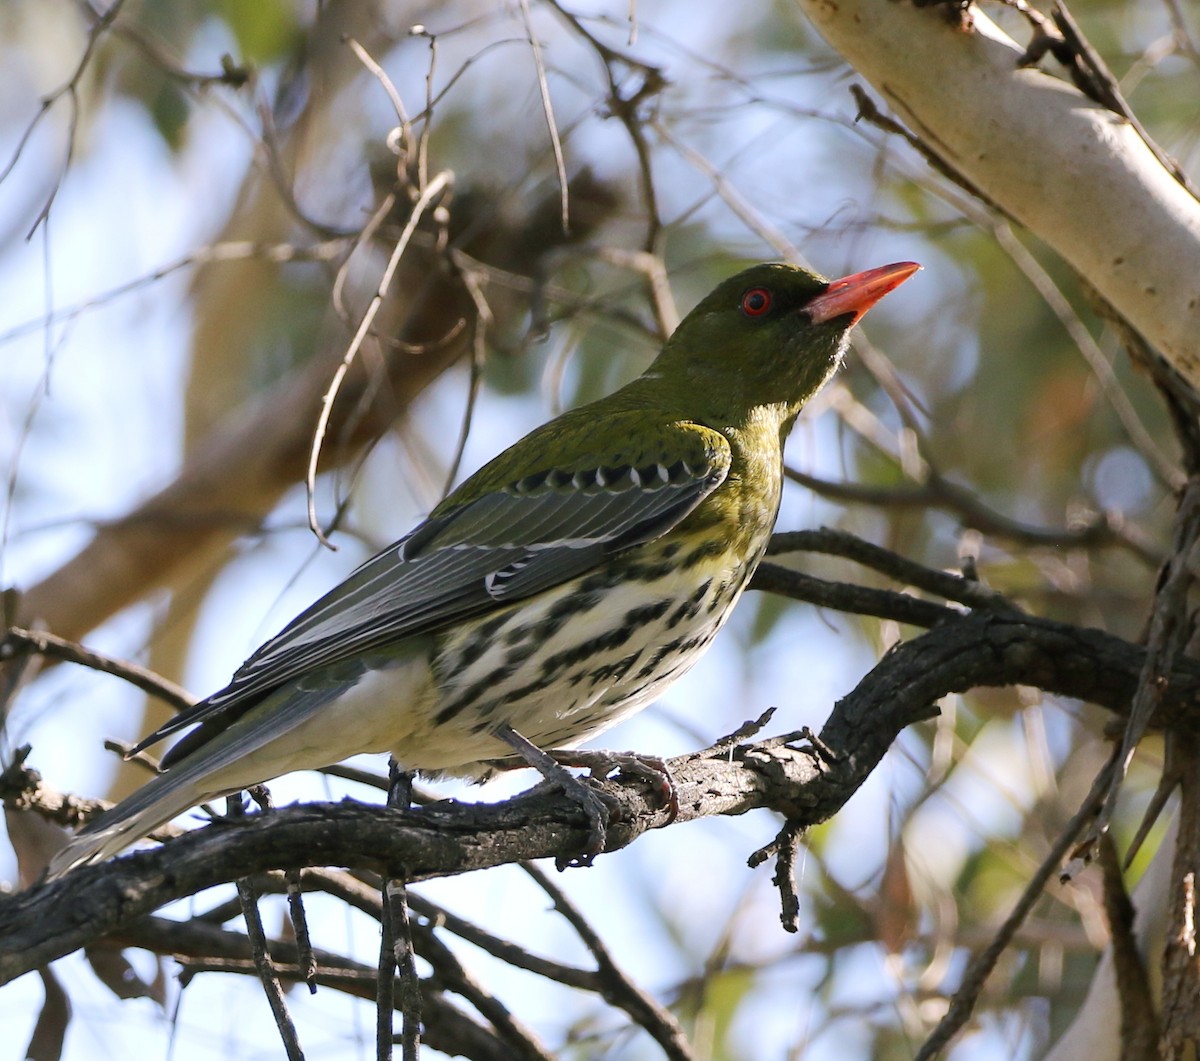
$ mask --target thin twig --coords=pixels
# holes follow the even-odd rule
[[[777,708],[769,707],[756,718],[745,721],[732,732],[714,741],[706,751],[710,754],[723,754],[731,752],[733,748],[747,741],[762,731],[776,712]]]
[[[1119,84],[1101,57],[1084,35],[1067,8],[1064,0],[1055,0],[1051,18],[1084,69],[1082,78],[1072,76],[1078,88],[1128,121],[1146,146],[1166,171],[1195,199],[1199,194],[1189,181],[1186,173],[1177,161],[1166,154],[1149,134],[1123,96]]]
[[[494,322],[494,317],[484,295],[477,275],[473,269],[465,268],[460,271],[460,276],[477,312],[472,333],[471,357],[467,399],[462,418],[459,436],[443,487],[443,496],[449,493],[459,473],[474,416],[475,407],[482,380],[482,372],[485,360],[487,329]]]
[[[233,261],[260,260],[272,263],[303,262],[328,262],[341,253],[347,241],[344,237],[302,246],[289,242],[269,243],[241,240],[224,241],[203,247],[167,262],[133,279],[114,286],[96,295],[23,321],[0,333],[0,346],[54,324],[68,323],[88,312],[157,282],[183,269]]]
[[[353,246],[342,262],[338,269],[331,287],[330,300],[335,312],[342,321],[349,324],[350,314],[345,302],[345,288],[348,280],[351,263],[357,251],[371,241],[385,221],[390,217],[396,205],[397,198],[394,191],[386,194],[356,237]]]
[[[1174,47],[1176,52],[1185,56],[1195,65],[1200,66],[1200,48],[1192,37],[1179,0],[1163,0],[1172,28],[1172,36]]]
[[[392,80],[363,46],[351,36],[346,42],[366,69],[372,74],[387,94],[400,124],[401,137],[405,145],[404,151],[406,158],[412,156],[411,137],[411,121],[398,90]]]
[[[600,247],[596,255],[602,260],[610,261],[624,268],[633,270],[645,277],[658,330],[658,338],[664,342],[680,323],[680,315],[673,296],[665,264],[661,256],[640,250],[631,250],[615,247]]]
[[[1149,625],[1146,656],[1120,745],[1120,763],[1090,837],[1093,842],[1108,828],[1126,772],[1138,745],[1145,733],[1165,693],[1168,677],[1192,632],[1188,598],[1200,557],[1200,478],[1193,477],[1180,499],[1171,554],[1160,577]]]
[[[492,1024],[506,1046],[506,1056],[523,1061],[556,1061],[555,1057],[538,1040],[535,1034],[514,1016],[498,997],[470,974],[450,949],[429,930],[423,934],[422,953],[434,967],[436,980],[447,990],[461,995],[485,1018]]]
[[[666,1057],[672,1061],[695,1061],[696,1056],[676,1018],[639,987],[615,962],[601,939],[582,914],[570,901],[562,890],[536,865],[524,861],[520,866],[550,898],[555,908],[570,924],[595,960],[603,987],[600,993],[608,1002],[625,1010],[661,1047]]]
[[[388,891],[389,881],[384,879],[381,892],[382,904],[380,913],[381,933],[376,982],[376,1061],[389,1061],[392,1057],[393,1031],[393,1014],[395,1007],[395,952],[394,920],[389,914]]]
[[[644,204],[646,216],[646,233],[641,247],[647,252],[658,253],[663,224],[653,173],[651,150],[645,134],[647,120],[641,106],[662,91],[668,82],[658,68],[611,48],[585,29],[578,17],[568,11],[555,0],[546,0],[547,4],[560,15],[569,28],[583,39],[596,54],[602,65],[608,84],[607,104],[611,113],[624,127],[638,159],[639,193]],[[615,64],[642,74],[641,84],[627,94],[622,94],[621,87],[625,80],[614,71]]]
[[[425,106],[422,115],[423,121],[417,148],[417,187],[424,187],[428,178],[428,147],[431,134],[435,100],[434,79],[437,62],[437,36],[423,27],[420,32],[429,42],[429,60],[425,77]],[[418,32],[414,26],[413,33]]]
[[[709,179],[716,194],[742,223],[769,246],[784,260],[799,263],[805,262],[803,254],[780,228],[772,224],[749,203],[727,176],[727,168],[715,164],[680,138],[664,122],[654,121],[651,126],[659,137],[673,148],[687,162]]]
[[[342,383],[377,315],[382,306],[403,255],[422,216],[429,207],[453,182],[453,172],[443,169],[426,187],[414,205],[411,215],[394,247],[375,294],[362,318],[359,327],[346,351],[322,400],[321,410],[313,437],[306,478],[309,527],[318,540],[331,549],[335,548],[327,539],[320,526],[316,509],[316,475],[322,446],[331,416],[332,407]]]
[[[1112,366],[1069,302],[1050,275],[1017,237],[1008,222],[994,224],[992,232],[1000,246],[1033,286],[1047,306],[1056,317],[1084,359],[1131,442],[1145,460],[1155,477],[1171,489],[1181,489],[1185,478],[1176,461],[1164,454],[1144,425]]]
[[[868,615],[925,628],[931,628],[960,617],[961,613],[949,607],[902,593],[818,578],[775,563],[764,562],[758,566],[750,583],[751,589],[779,594],[792,599],[855,614]]]
[[[303,899],[302,882],[302,869],[293,867],[286,870],[284,875],[288,902],[298,953],[298,965],[311,994],[316,994],[317,988],[316,979],[317,967]]]
[[[755,851],[748,859],[749,868],[754,868],[773,855],[777,864],[772,880],[780,894],[780,918],[783,929],[794,934],[799,931],[800,902],[795,869],[803,828],[791,822],[787,822],[771,843]]]
[[[25,129],[9,161],[0,172],[0,184],[11,174],[36,128],[63,95],[69,97],[71,114],[68,124],[66,153],[60,174],[26,236],[27,240],[47,218],[73,160],[79,115],[79,85],[104,32],[111,28],[123,6],[125,0],[114,0],[109,7],[97,16],[97,20],[90,30],[84,50],[70,78],[66,83],[42,100],[39,111]]]
[[[1121,1059],[1142,1059],[1156,1056],[1159,1037],[1159,1029],[1154,996],[1143,959],[1138,949],[1134,925],[1136,910],[1125,887],[1120,860],[1110,833],[1105,833],[1099,844],[1098,864],[1103,876],[1103,901],[1110,939],[1109,952],[1116,984],[1116,996],[1120,1011]]]
[[[421,992],[416,969],[404,874],[401,868],[392,875],[385,875],[382,881],[381,936],[377,1006],[377,1061],[389,1061],[392,1056],[392,1015],[394,1008],[394,969],[400,973],[402,1023],[402,1061],[417,1061],[420,1052]],[[392,759],[389,763],[388,807],[406,811],[410,805],[412,778]]]
[[[285,1048],[289,1061],[303,1061],[304,1056],[297,1033],[285,1000],[281,983],[269,955],[265,933],[257,903],[257,897],[252,880],[247,877],[238,879],[236,884],[252,952],[253,961]],[[244,815],[241,793],[235,793],[227,799],[228,814],[232,817],[240,817]]]
[[[532,954],[523,947],[510,941],[502,939],[475,924],[420,895],[410,892],[408,898],[410,909],[432,924],[459,937],[505,963],[573,988],[598,993],[600,989],[595,972]]]
[[[569,214],[569,193],[564,154],[554,114],[541,47],[533,26],[528,0],[520,0],[521,11],[534,61],[543,112],[547,125],[554,155],[556,172],[560,189],[562,230],[565,236],[570,231]]]
[[[597,972],[535,955],[515,943],[501,938],[410,889],[406,895],[409,910],[429,924],[413,938],[416,944],[435,927],[449,932],[507,964],[575,989],[601,994],[604,986]],[[382,898],[377,876],[370,874],[357,874],[324,868],[310,868],[305,871],[305,883],[310,892],[319,891],[335,898],[377,920],[382,917]],[[229,904],[222,904],[198,916],[202,920],[223,923],[239,910],[235,900],[232,909]],[[266,874],[260,880],[260,888],[277,885],[278,875]],[[320,964],[323,972],[327,959],[323,956]],[[377,971],[372,971],[372,981],[377,980]],[[370,877],[372,883],[366,883],[363,877]]]
[[[958,516],[962,524],[991,537],[1029,546],[1055,548],[1123,547],[1148,566],[1157,567],[1163,559],[1135,526],[1124,521],[1118,513],[1099,513],[1077,526],[1063,529],[1025,523],[992,510],[970,491],[944,477],[935,468],[927,468],[923,482],[901,487],[880,487],[848,482],[830,481],[788,466],[785,470],[787,478],[812,490],[820,496],[841,502],[901,508],[937,508]]]
[[[970,964],[942,1019],[917,1052],[913,1061],[932,1061],[969,1020],[987,979],[1049,881],[1061,868],[1064,859],[1076,845],[1077,840],[1102,806],[1116,768],[1115,754],[1097,775],[1087,796],[1076,813],[1067,824],[1027,884],[1019,900],[988,946]]]
[[[78,664],[120,678],[144,692],[162,700],[178,711],[191,707],[198,701],[182,687],[137,664],[106,655],[77,643],[47,632],[9,627],[0,640],[0,662],[11,660],[28,653],[35,653],[52,658]]]
[[[933,569],[844,531],[826,527],[813,530],[775,533],[769,542],[766,555],[773,556],[795,551],[810,551],[839,556],[856,562],[903,583],[914,586],[973,608],[1014,610],[1015,606],[1001,594],[980,583],[964,577]]]

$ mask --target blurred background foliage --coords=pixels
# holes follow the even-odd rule
[[[340,551],[321,550],[305,527],[299,478],[252,524],[86,634],[90,644],[146,663],[203,695],[306,602],[430,508],[458,466],[468,471],[552,413],[607,391],[644,367],[665,329],[715,282],[751,260],[791,258],[834,276],[901,258],[922,261],[926,271],[873,313],[845,371],[796,430],[787,458],[802,480],[788,489],[779,529],[835,524],[939,569],[975,559],[981,577],[1037,612],[1138,637],[1169,528],[1175,449],[1163,407],[1063,264],[935,173],[901,140],[856,117],[852,73],[785,0],[760,5],[575,3],[235,0],[97,5],[59,0],[7,0],[0,13],[0,438],[7,483],[0,568],[4,584],[27,588],[58,568],[103,525],[170,481],[195,449],[322,352],[339,356],[379,281],[389,238],[356,247],[355,237],[396,181],[393,105],[345,40],[353,36],[394,82],[432,174],[455,172],[445,231],[470,256],[490,315],[480,358],[464,348],[374,440],[322,476],[316,500]],[[844,813],[806,838],[801,936],[781,932],[767,870],[746,870],[744,857],[776,829],[769,817],[705,822],[651,837],[561,881],[635,978],[676,1010],[703,1058],[906,1058],[938,1018],[971,950],[985,944],[1106,756],[1103,712],[1009,688],[947,699],[939,719],[907,732]],[[787,729],[817,723],[904,629],[754,595],[701,668],[610,742],[668,755],[708,742],[775,704]],[[1077,1009],[1105,937],[1095,882],[1087,875],[1046,894],[992,981],[978,1020],[950,1057],[1035,1057]],[[200,976],[166,1004],[116,1001],[68,958],[74,1015],[66,1056],[128,1055],[133,1048],[182,1058],[273,1054],[275,1033],[256,987],[232,977]],[[1077,0],[1073,12],[1157,140],[1195,174],[1199,80],[1193,14],[1165,1]],[[130,688],[63,666],[31,683],[6,723],[3,753],[28,740],[46,778],[67,791],[119,793],[132,783],[100,749],[104,736],[135,737],[154,721]],[[492,988],[563,1057],[658,1057],[601,1002],[508,974]],[[441,902],[538,951],[581,960],[540,896],[514,870],[430,887]],[[294,1007],[310,1056],[372,1056],[370,1009],[327,992]],[[317,945],[372,953],[371,927],[333,909],[318,920]],[[1128,835],[1155,783],[1157,747],[1150,740],[1136,761],[1117,826]],[[568,236],[560,228],[558,173],[530,35],[538,39],[570,194]],[[28,977],[0,995],[7,1028],[31,1026],[41,988]],[[422,258],[396,288],[394,318],[410,326],[420,278],[441,282]],[[302,776],[279,787],[281,799],[364,790]],[[839,562],[799,557],[808,569],[860,581],[878,577]],[[338,269],[352,252],[342,317],[333,304]],[[464,959],[485,981],[497,964],[462,944]],[[16,878],[12,856],[0,852],[0,877]]]

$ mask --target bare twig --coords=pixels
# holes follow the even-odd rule
[[[302,880],[303,870],[291,866],[284,872],[289,910],[296,939],[298,958],[298,965],[311,994],[316,994],[317,986],[316,981],[317,967],[303,899]]]
[[[1155,1002],[1142,957],[1138,949],[1134,931],[1135,909],[1125,888],[1121,867],[1121,862],[1110,833],[1106,833],[1100,840],[1098,861],[1103,877],[1103,896],[1105,913],[1109,928],[1111,953],[1121,1014],[1121,1061],[1139,1061],[1156,1055],[1159,1033]]]
[[[476,310],[472,334],[470,374],[466,404],[463,413],[459,436],[443,487],[443,496],[449,492],[458,476],[473,420],[486,354],[487,330],[495,320],[482,289],[477,271],[468,267],[460,267],[460,276]]]
[[[1161,574],[1149,626],[1146,658],[1120,745],[1120,766],[1113,778],[1104,806],[1093,827],[1092,840],[1097,839],[1108,827],[1124,777],[1135,751],[1162,699],[1167,678],[1192,633],[1188,608],[1188,594],[1194,580],[1200,553],[1200,477],[1193,476],[1180,499],[1171,554]]]
[[[854,561],[904,583],[974,608],[1014,610],[1015,606],[1001,594],[974,580],[927,567],[844,531],[832,528],[822,528],[814,530],[776,533],[768,544],[767,555],[776,556],[794,551],[811,551],[840,556]]]
[[[658,338],[663,341],[675,330],[680,320],[679,312],[675,304],[664,261],[659,255],[640,250],[628,251],[621,248],[603,247],[598,250],[599,257],[625,268],[634,270],[645,277],[658,330]]]
[[[664,227],[653,174],[650,145],[645,132],[646,122],[642,109],[643,105],[658,95],[668,84],[658,68],[609,47],[586,29],[579,17],[569,12],[555,0],[547,0],[547,4],[556,11],[571,30],[583,39],[595,53],[603,68],[607,82],[607,104],[612,115],[621,123],[630,139],[638,159],[639,193],[646,209],[646,229],[642,250],[656,254],[660,251],[660,239]],[[642,75],[640,85],[627,92],[622,92],[623,79],[617,73],[618,66]]]
[[[542,977],[576,989],[596,992],[600,989],[594,972],[533,954],[515,943],[502,939],[411,890],[408,897],[410,909],[441,929],[450,932],[496,958],[516,968],[524,969]]]
[[[39,111],[25,129],[9,161],[0,171],[0,184],[10,175],[23,153],[25,146],[41,121],[64,95],[69,98],[71,115],[68,125],[66,152],[58,178],[25,238],[30,237],[47,218],[66,174],[74,157],[75,139],[79,114],[79,86],[101,38],[114,24],[125,0],[115,0],[97,18],[90,30],[85,48],[70,78],[66,83],[42,100]]]
[[[782,259],[797,263],[805,262],[804,256],[791,240],[779,228],[772,224],[745,199],[725,174],[725,167],[714,164],[701,153],[681,139],[664,123],[656,121],[652,124],[656,134],[672,147],[683,158],[711,181],[714,191],[744,225],[773,249]]]
[[[420,1051],[421,993],[416,968],[404,870],[399,867],[383,877],[380,908],[381,932],[377,995],[377,1061],[391,1061],[393,1040],[392,1017],[394,1006],[394,970],[400,973],[402,1022],[402,1056],[405,1061],[417,1061]],[[410,806],[412,779],[392,758],[389,763],[388,807],[404,811]]]
[[[841,502],[900,508],[937,508],[957,515],[964,525],[992,537],[1029,546],[1055,548],[1122,547],[1149,566],[1157,567],[1163,558],[1137,528],[1121,519],[1118,513],[1099,513],[1075,527],[1061,528],[1037,526],[1008,517],[988,507],[974,493],[947,479],[932,467],[927,468],[923,482],[904,487],[878,487],[846,482],[833,482],[790,467],[785,470],[788,478],[824,497]]]
[[[436,980],[471,1003],[479,1013],[493,1025],[506,1045],[506,1057],[512,1057],[516,1061],[556,1061],[555,1056],[540,1043],[534,1033],[515,1017],[497,996],[470,974],[450,949],[443,944],[433,932],[423,932],[422,953],[434,967]]]
[[[1067,8],[1064,0],[1055,0],[1052,16],[1055,25],[1078,61],[1071,69],[1073,80],[1080,89],[1128,121],[1162,166],[1194,197],[1199,194],[1178,162],[1166,154],[1151,137],[1123,96],[1118,83],[1103,60],[1084,35]]]
[[[562,890],[536,865],[524,861],[522,868],[550,898],[555,908],[569,923],[597,962],[598,990],[607,1001],[623,1009],[652,1036],[670,1061],[695,1061],[696,1056],[676,1018],[662,1007],[616,964],[604,943],[582,914],[570,901]]]
[[[534,30],[528,0],[520,0],[520,7],[534,61],[543,113],[547,124],[555,161],[555,167],[560,189],[561,203],[561,224],[564,235],[570,231],[569,202],[569,192],[564,153],[554,114],[540,42]]]
[[[1017,237],[1008,223],[997,223],[991,228],[997,242],[1026,277],[1059,321],[1084,359],[1134,447],[1138,450],[1157,479],[1172,489],[1180,489],[1186,480],[1176,461],[1164,453],[1144,426],[1127,393],[1101,349],[1050,275]]]
[[[1076,845],[1079,837],[1091,822],[1101,807],[1116,771],[1115,755],[1097,775],[1089,793],[1076,813],[1063,829],[1049,851],[1028,882],[1014,908],[997,931],[991,943],[973,959],[951,1001],[946,1013],[915,1055],[914,1061],[932,1061],[953,1038],[969,1019],[988,977],[1048,883],[1061,870],[1063,861]]]
[[[70,323],[88,312],[106,305],[130,293],[152,285],[182,270],[213,264],[247,260],[259,260],[277,264],[291,262],[329,262],[344,252],[348,239],[342,237],[305,245],[290,243],[267,243],[241,240],[223,241],[205,246],[173,259],[136,278],[117,285],[78,302],[52,310],[44,314],[15,325],[0,333],[0,346],[54,324]]]
[[[394,83],[379,64],[357,40],[351,37],[345,41],[359,60],[378,82],[388,96],[400,124],[399,128],[404,149],[404,159],[411,159],[416,155],[412,145],[412,124],[399,92]]]
[[[395,246],[380,279],[377,289],[363,317],[322,400],[321,410],[311,444],[306,481],[308,493],[308,509],[309,527],[320,542],[333,549],[321,528],[316,510],[316,476],[322,446],[338,391],[377,315],[387,295],[399,264],[424,213],[453,183],[453,174],[448,170],[443,170],[423,189]]]
[[[278,975],[271,962],[254,886],[250,878],[245,877],[237,879],[237,889],[251,947],[254,965],[269,1003],[289,1061],[303,1061],[304,1056],[294,1023],[289,1012]],[[241,792],[228,796],[227,807],[230,817],[237,818],[244,815]]]
[[[955,619],[960,613],[949,607],[902,593],[818,578],[775,563],[763,562],[756,570],[749,585],[754,589],[774,593],[822,607],[891,620],[920,627],[931,628]]]
[[[776,867],[772,882],[779,892],[781,900],[780,921],[785,930],[792,933],[799,932],[800,899],[795,872],[795,865],[804,829],[790,822],[785,824],[772,842],[754,852],[748,859],[749,868],[755,868],[771,856],[775,857]]]
[[[195,704],[197,699],[180,686],[134,663],[108,656],[77,643],[47,632],[10,627],[0,640],[0,663],[15,659],[27,653],[33,653],[77,664],[118,677],[144,692],[157,697],[177,710],[183,710]]]

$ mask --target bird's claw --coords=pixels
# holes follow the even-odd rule
[[[587,841],[582,853],[574,856],[560,856],[555,862],[560,870],[573,866],[589,866],[604,849],[611,815],[610,808],[618,805],[616,800],[572,774],[565,768],[572,766],[588,769],[592,778],[600,780],[617,770],[655,782],[669,811],[669,822],[674,820],[679,810],[678,794],[668,767],[662,759],[629,753],[616,753],[605,751],[543,751],[507,724],[496,727],[495,736],[510,746],[526,764],[538,770],[547,781],[561,787],[565,795],[583,809],[588,816],[590,827]]]
[[[662,758],[630,752],[599,751],[574,751],[552,753],[559,765],[586,768],[591,777],[598,780],[604,780],[615,771],[633,776],[652,784],[660,796],[668,814],[667,826],[677,818],[680,808],[678,790],[668,765]]]
[[[556,858],[556,868],[560,871],[570,868],[585,868],[592,865],[597,855],[603,852],[606,843],[608,826],[611,820],[610,804],[615,805],[615,800],[591,787],[574,775],[564,774],[565,779],[561,783],[565,795],[583,809],[589,819],[589,831],[587,840],[581,853],[570,856],[562,855]]]

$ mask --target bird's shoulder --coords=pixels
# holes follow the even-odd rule
[[[448,495],[431,513],[432,518],[444,517],[492,493],[527,494],[550,490],[573,492],[624,487],[635,489],[689,480],[717,481],[727,476],[733,457],[729,440],[722,432],[679,416],[639,406],[608,407],[599,402],[564,414],[536,429],[486,464]]]

